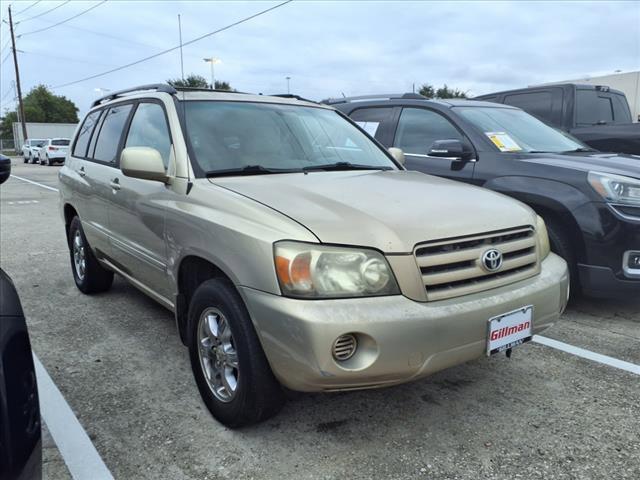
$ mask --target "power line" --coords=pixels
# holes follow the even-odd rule
[[[32,17],[16,22],[16,25],[23,23],[30,20],[38,18],[57,9],[70,2],[70,0],[67,0],[62,3],[46,11]]]
[[[11,53],[12,52],[8,52],[6,56],[4,57],[0,63],[0,68],[3,64],[4,66],[5,61],[10,57]]]
[[[12,88],[11,86],[7,91],[2,97],[0,100],[0,102],[5,100],[5,99],[10,92],[11,94]]]
[[[21,53],[24,54],[45,58],[57,59],[64,60],[72,62],[81,63],[92,65],[96,65],[104,67],[113,67],[113,64],[107,64],[87,61],[64,56],[54,55],[45,53],[24,51],[25,50],[20,50]]]
[[[79,13],[64,20],[44,28],[27,32],[23,34],[18,35],[18,38],[28,35],[45,31],[65,23],[78,17],[92,10],[105,3],[108,0],[104,0]]]
[[[15,13],[15,15],[19,15],[28,10],[32,7],[36,5],[41,1],[43,0],[38,0],[36,1],[27,7],[21,10],[20,11]]]
[[[174,51],[180,48],[180,45],[178,45],[155,54],[110,70],[70,82],[52,87],[53,89],[60,88],[72,85],[113,73],[158,57],[170,52]],[[257,13],[214,31],[208,33],[182,44],[183,47],[194,43],[248,21],[285,5],[294,0],[287,0],[276,5],[261,11]]]

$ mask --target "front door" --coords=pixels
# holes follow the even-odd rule
[[[131,276],[166,299],[171,299],[171,294],[167,272],[167,260],[165,240],[165,212],[164,203],[172,191],[167,185],[156,181],[136,179],[124,175],[117,169],[110,181],[113,191],[110,213],[110,222],[112,233],[112,254],[115,261],[126,268]],[[144,101],[137,104],[127,132],[123,141],[123,148],[141,146],[153,148],[159,151],[167,169],[171,154],[172,142],[164,109],[160,102]]]
[[[438,140],[449,140],[454,139],[459,140],[470,147],[470,142],[454,125],[450,120],[440,113],[427,108],[404,107],[400,115],[393,142],[393,146],[402,149],[405,155],[405,167],[409,170],[413,170],[448,178],[468,182],[472,179],[475,162],[428,156],[428,153],[433,143]]]

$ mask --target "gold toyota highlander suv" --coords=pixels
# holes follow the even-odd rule
[[[550,251],[544,221],[525,205],[491,191],[402,169],[402,151],[386,151],[355,124],[332,108],[289,96],[264,96],[201,90],[177,90],[167,85],[149,85],[110,94],[96,101],[75,134],[67,161],[60,172],[61,207],[66,227],[73,275],[78,289],[87,294],[108,290],[116,272],[174,313],[180,338],[189,348],[194,377],[204,401],[216,419],[233,428],[273,416],[283,402],[282,386],[299,391],[332,391],[380,387],[410,381],[481,356],[508,351],[557,321],[567,302],[569,284],[566,263]]]

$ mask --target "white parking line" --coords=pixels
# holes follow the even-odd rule
[[[534,334],[533,341],[549,347],[553,348],[590,360],[639,375],[640,375],[640,365],[638,365],[600,354],[596,353],[549,338]]]
[[[36,182],[22,177],[11,174],[10,176],[12,177],[23,181],[29,183],[39,186],[43,188],[57,192],[59,191],[58,189],[53,187]]]
[[[33,354],[37,380],[41,411],[41,415],[49,430],[74,480],[113,480],[113,476],[106,466],[83,428],[37,356]]]

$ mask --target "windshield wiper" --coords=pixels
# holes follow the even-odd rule
[[[587,152],[592,152],[597,151],[591,148],[580,147],[575,149],[562,152],[563,153],[568,153]]]
[[[335,162],[337,163],[325,164],[308,166],[301,168],[304,172],[321,170],[326,171],[354,170],[392,170],[392,167],[355,164],[348,162]]]
[[[247,166],[235,168],[218,170],[209,171],[205,173],[206,178],[229,176],[235,176],[258,175],[267,174],[290,173],[299,172],[302,170],[296,169],[279,169],[269,168],[259,165],[247,165]]]

